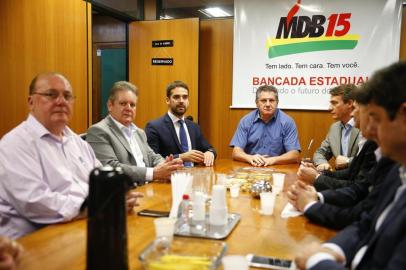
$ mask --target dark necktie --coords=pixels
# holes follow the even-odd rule
[[[188,152],[189,149],[188,144],[186,132],[184,125],[184,121],[182,120],[177,121],[179,122],[180,127],[179,134],[180,142],[183,153]],[[184,166],[186,167],[190,167],[192,166],[192,162],[184,162]]]

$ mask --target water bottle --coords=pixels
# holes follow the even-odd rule
[[[181,202],[178,209],[178,216],[177,227],[179,228],[179,232],[189,232],[190,230],[190,216],[191,208],[190,199],[188,194],[184,194]]]
[[[126,203],[125,194],[131,185],[131,179],[124,173],[120,167],[115,168],[108,166],[97,168],[92,171],[90,175],[89,186],[88,209],[87,244],[87,270],[128,270],[128,265],[127,244]]]

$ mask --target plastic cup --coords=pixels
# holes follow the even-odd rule
[[[217,180],[216,184],[219,185],[223,185],[223,187],[226,183],[226,176],[225,174],[221,174],[219,173],[215,176],[217,176]]]
[[[214,185],[212,188],[212,199],[211,206],[214,208],[218,209],[222,209],[227,207],[226,202],[226,190],[225,186],[219,185]]]
[[[177,220],[173,218],[163,217],[162,218],[158,218],[154,219],[155,230],[156,234],[156,238],[164,237],[168,239],[170,241],[172,241],[175,228],[176,221]]]
[[[193,207],[193,213],[192,220],[195,221],[204,221],[206,216],[206,204],[205,195],[201,192],[195,192],[194,195],[192,209]]]
[[[275,202],[276,193],[274,192],[262,192],[264,193],[260,193],[261,215],[272,215],[273,213]]]
[[[281,190],[282,191],[284,186],[285,174],[281,173],[274,173],[273,176],[273,183],[275,190],[276,193],[279,194]]]
[[[230,196],[233,198],[238,198],[239,194],[240,187],[238,186],[240,185],[232,185],[230,188]]]
[[[226,270],[248,270],[249,268],[248,262],[245,256],[239,255],[230,255],[226,256],[222,259],[223,269]]]

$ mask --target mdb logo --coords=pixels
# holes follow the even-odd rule
[[[294,16],[299,11],[301,4],[301,0],[297,0],[297,2],[288,13],[287,17],[281,17],[278,26],[276,37],[271,40],[268,38],[267,42],[268,58],[274,58],[280,56],[314,51],[337,50],[350,50],[355,48],[359,39],[359,35],[355,34],[348,34],[351,27],[351,13],[332,14],[327,18],[323,15],[313,15],[312,17],[304,16]]]

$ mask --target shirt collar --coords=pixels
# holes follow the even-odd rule
[[[374,152],[376,159],[377,163],[382,157],[382,154],[381,149],[379,146]]]
[[[116,125],[119,129],[126,132],[130,132],[132,133],[136,131],[137,130],[137,126],[133,123],[129,124],[131,125],[127,127],[123,125],[123,124],[116,120],[110,115],[111,118]]]
[[[406,168],[405,166],[401,166],[400,168],[399,166],[399,172],[400,178],[402,182],[402,185],[405,185],[406,183]]]
[[[366,138],[362,136],[361,131],[359,134],[359,138],[358,147],[360,151],[365,144],[367,140]]]
[[[259,109],[256,109],[256,114],[254,115],[256,115],[254,119],[254,122],[262,121],[263,122],[260,116],[260,114]],[[276,119],[279,113],[279,108],[276,108],[276,109],[274,114],[268,123],[272,122],[275,118]]]
[[[33,130],[35,135],[36,133],[37,138],[41,138],[45,136],[48,136],[60,141],[60,138],[59,138],[53,134],[38,121],[32,114],[29,114],[27,118],[27,124],[31,126]],[[66,138],[72,137],[75,133],[71,130],[66,125],[63,131],[63,137]]]
[[[178,122],[179,120],[183,120],[184,122],[184,116],[183,116],[180,118],[176,116],[169,110],[168,111],[168,115],[174,124]]]
[[[345,124],[341,123],[341,124],[344,129],[346,129],[350,128],[350,129],[354,127],[355,122],[354,118],[352,118]]]

